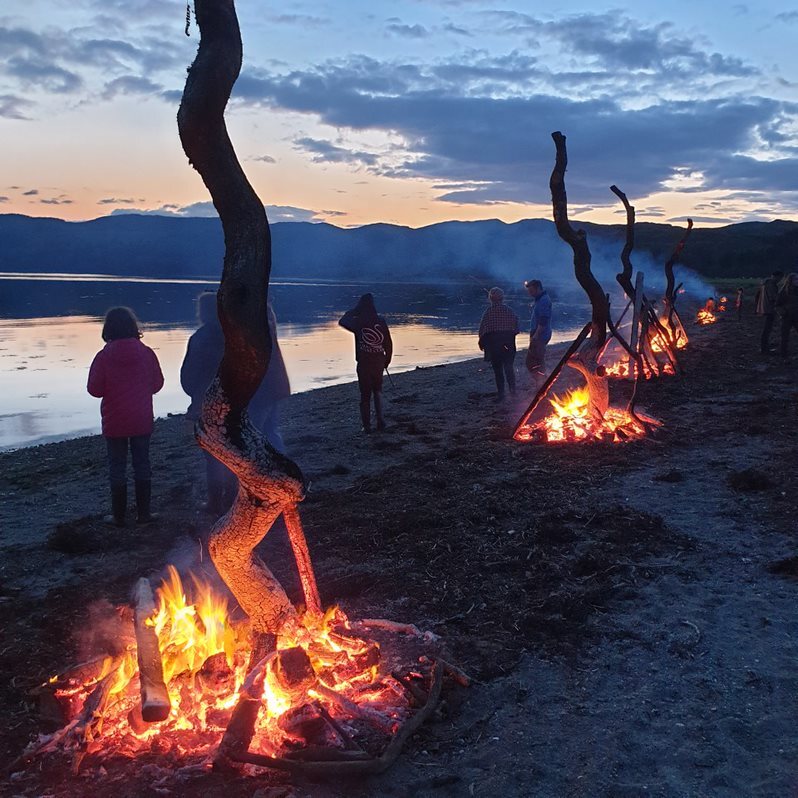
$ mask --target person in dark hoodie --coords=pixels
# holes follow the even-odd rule
[[[197,310],[200,326],[189,339],[180,374],[181,387],[191,400],[186,417],[193,422],[199,419],[205,394],[218,369],[224,350],[224,336],[218,317],[216,292],[204,292],[197,298]],[[276,450],[285,453],[285,447],[278,425],[278,403],[290,394],[290,385],[277,337],[276,317],[271,305],[267,304],[268,322],[272,340],[272,348],[268,370],[248,408],[250,419]],[[203,452],[206,466],[207,491],[208,499],[205,509],[212,514],[219,516],[230,507],[238,489],[237,478],[227,467],[207,452]]]
[[[339,325],[354,334],[358,382],[360,393],[360,410],[363,432],[371,433],[371,399],[373,398],[378,432],[384,430],[386,426],[383,415],[381,394],[382,388],[383,372],[390,364],[393,352],[393,344],[388,326],[384,318],[378,315],[372,294],[368,293],[361,296],[355,307],[347,311],[339,321]]]
[[[150,439],[153,429],[153,395],[163,387],[164,380],[156,353],[140,341],[141,335],[134,312],[126,307],[114,307],[107,312],[102,331],[102,337],[106,344],[94,358],[89,371],[87,390],[93,396],[101,399],[102,433],[106,440],[109,467],[112,513],[106,520],[120,527],[125,526],[127,501],[127,453],[130,448],[134,476],[138,523],[147,523],[156,517],[151,511],[151,483],[152,475],[149,454]]]

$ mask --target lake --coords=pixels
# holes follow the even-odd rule
[[[189,335],[196,329],[195,298],[202,290],[215,290],[217,283],[201,280],[157,280],[80,275],[1,274],[0,279],[0,451],[100,432],[99,401],[88,395],[85,388],[89,365],[103,343],[100,336],[105,310],[115,305],[131,306],[140,320],[144,342],[157,352],[165,378],[164,388],[153,398],[156,416],[184,412],[189,402],[179,385],[179,371]],[[294,393],[355,380],[353,336],[338,326],[337,320],[365,291],[373,291],[378,309],[391,326],[394,343],[393,373],[431,365],[479,357],[475,332],[486,304],[485,289],[474,281],[427,284],[389,283],[322,283],[288,279],[272,281],[270,293],[278,320],[278,335]],[[588,305],[554,302],[554,342],[571,339],[589,317]],[[523,286],[509,290],[506,300],[518,314],[524,331],[529,314],[529,299]],[[527,344],[522,334],[518,339],[519,347]]]

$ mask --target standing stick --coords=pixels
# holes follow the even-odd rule
[[[313,615],[319,616],[323,614],[320,597],[311,561],[306,539],[299,514],[298,508],[295,504],[284,507],[283,514],[292,550],[296,561],[305,600],[307,611]]]
[[[171,705],[163,674],[163,667],[159,643],[152,621],[157,612],[152,588],[148,579],[142,577],[137,583],[134,592],[135,604],[134,619],[141,697],[141,711],[144,721],[148,723],[164,721],[169,716]]]

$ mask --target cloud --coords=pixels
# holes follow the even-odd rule
[[[776,14],[775,20],[781,23],[791,24],[798,23],[798,11],[790,11]]]
[[[29,119],[24,109],[30,108],[33,104],[26,99],[15,95],[7,94],[2,94],[0,97],[0,118],[25,120]]]
[[[670,181],[676,190],[695,191],[719,188],[796,190],[798,183],[798,104],[745,93],[682,99],[628,100],[627,96],[570,97],[544,84],[552,76],[535,57],[513,52],[502,56],[449,60],[428,65],[380,60],[359,56],[322,63],[318,67],[281,73],[253,69],[243,74],[235,90],[236,104],[305,113],[339,131],[378,131],[400,141],[402,146],[383,153],[364,153],[324,139],[304,137],[294,142],[321,162],[360,162],[373,172],[395,178],[418,178],[459,185],[439,195],[441,201],[472,204],[548,202],[548,179],[555,156],[549,133],[561,129],[569,138],[569,193],[576,202],[603,206],[613,201],[606,187],[619,181],[632,199],[659,191]],[[619,57],[626,63],[660,63],[661,55],[644,54],[637,42]],[[708,60],[718,72],[747,71],[721,57]],[[584,36],[582,47],[597,53],[599,32],[593,29]],[[701,182],[678,186],[680,174],[701,174]],[[697,52],[685,45],[681,52],[689,61]]]
[[[10,198],[7,196],[0,196],[0,203],[4,203],[10,201]]]
[[[102,205],[132,204],[136,201],[131,198],[115,198],[104,198],[97,201],[97,204]]]
[[[204,201],[182,206],[172,203],[163,205],[155,209],[115,208],[110,215],[127,215],[131,214],[169,216],[174,217],[200,217],[211,218],[219,216],[211,201]],[[265,209],[270,223],[283,222],[319,222],[330,216],[344,216],[346,213],[335,211],[317,211],[293,206],[279,205],[266,205]]]
[[[330,20],[322,17],[304,14],[280,14],[269,16],[269,21],[279,24],[299,26],[303,28],[313,27],[314,28],[322,27],[330,24]]]
[[[0,74],[10,85],[28,89],[35,88],[51,94],[73,94],[82,90],[88,85],[89,79],[100,78],[112,86],[115,78],[138,80],[141,91],[152,74],[165,70],[172,70],[185,61],[184,49],[178,45],[176,40],[141,28],[124,40],[110,37],[95,27],[65,30],[50,25],[40,32],[27,28],[0,25]],[[151,81],[148,89],[156,94],[161,87]],[[134,9],[126,8],[126,13],[133,13]],[[115,96],[113,90],[104,96]]]
[[[407,38],[418,39],[426,38],[430,36],[430,30],[419,24],[408,25],[397,22],[393,22],[387,25],[386,30],[390,33],[394,35]]]
[[[266,163],[273,164],[277,162],[275,158],[269,155],[264,154],[259,156],[249,156],[248,160]]]
[[[31,189],[23,192],[23,196],[35,196],[39,194],[40,193],[38,189]]]
[[[378,158],[376,154],[355,150],[350,150],[336,145],[329,141],[306,137],[302,137],[294,140],[294,145],[299,149],[313,154],[312,161],[316,163],[356,163],[372,166],[377,163]]]
[[[134,95],[153,96],[159,94],[164,88],[145,77],[128,75],[114,79],[106,84],[101,95],[105,99],[112,99],[120,95],[127,96]]]
[[[64,205],[73,204],[73,200],[62,196],[63,197],[51,198],[43,198],[37,201],[41,204],[52,205]]]

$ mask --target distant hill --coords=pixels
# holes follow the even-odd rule
[[[571,250],[557,238],[552,223],[546,220],[524,220],[510,225],[494,219],[474,222],[447,222],[416,229],[380,223],[346,230],[329,224],[281,223],[272,224],[274,276],[316,279],[433,280],[477,275],[514,279],[519,276],[569,268]],[[114,215],[83,222],[0,214],[0,272],[43,272],[88,273],[152,277],[219,277],[223,255],[223,236],[217,218],[180,218],[149,215]],[[762,276],[777,268],[794,271],[798,257],[798,222],[775,221],[768,223],[753,222],[693,231],[681,262],[705,277]],[[641,223],[636,226],[636,249],[632,258],[658,270],[682,234],[682,228],[664,224]],[[609,226],[584,223],[596,261],[614,273],[624,233],[622,224]]]

